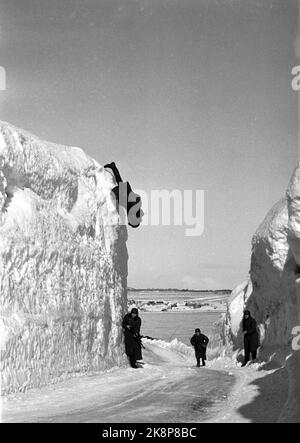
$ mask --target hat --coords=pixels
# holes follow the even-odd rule
[[[138,314],[138,309],[136,308],[132,308],[131,313],[132,314]]]
[[[200,332],[201,332],[199,328],[196,328],[195,331],[195,333]]]
[[[250,311],[249,310],[245,310],[244,313],[244,315],[249,315],[250,317]]]

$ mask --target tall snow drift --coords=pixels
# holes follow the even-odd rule
[[[121,225],[110,190],[117,184],[112,175],[79,148],[64,146],[46,142],[5,122],[0,122],[0,281],[1,313],[0,325],[2,394],[52,382],[73,373],[92,370],[100,370],[121,364],[124,358],[121,325],[122,317],[126,309],[127,253],[126,245],[127,233],[126,227]]]
[[[288,402],[282,410],[281,421],[300,421],[300,352],[292,348],[293,328],[300,325],[300,167],[298,166],[295,171],[288,186],[286,197],[272,208],[254,235],[252,242],[252,254],[249,280],[235,289],[232,294],[223,326],[224,342],[231,349],[241,349],[243,345],[241,322],[244,308],[249,309],[258,323],[261,343],[260,358],[267,359],[271,357],[281,363],[287,358],[286,366],[290,377],[290,389]]]

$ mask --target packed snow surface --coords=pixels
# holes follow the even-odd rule
[[[281,421],[300,421],[300,351],[292,346],[294,335],[294,328],[300,325],[300,167],[298,166],[293,174],[287,189],[286,196],[273,207],[255,233],[252,242],[252,255],[249,279],[239,286],[233,291],[225,318],[223,330],[224,343],[229,351],[235,350],[239,352],[243,346],[243,340],[241,324],[244,309],[249,309],[256,320],[259,328],[261,346],[259,354],[260,360],[272,361],[273,366],[284,367],[288,374],[289,380],[289,395],[286,403],[282,404]]]
[[[173,343],[151,342],[145,339],[144,344],[146,348],[143,357],[146,365],[141,369],[134,369],[127,367],[114,369],[101,374],[81,377],[41,389],[34,389],[23,394],[11,395],[3,402],[2,421],[7,422],[132,422],[138,423],[147,422],[161,422],[165,423],[184,422],[195,422],[207,419],[221,410],[234,381],[233,375],[223,371],[215,371],[208,368],[196,367],[192,349],[175,341]]]
[[[35,136],[4,122],[0,122],[0,281],[1,313],[0,325],[2,393],[24,390],[29,387],[40,386],[67,377],[74,373],[101,370],[122,364],[124,356],[121,322],[126,309],[127,250],[126,246],[127,232],[125,226],[121,226],[111,190],[116,184],[113,176],[78,147],[69,147],[43,141]]]
[[[243,422],[247,423],[258,422],[274,423],[278,421],[282,408],[287,398],[287,377],[285,369],[265,368],[263,364],[256,363],[244,368],[229,358],[221,357],[208,362],[206,367],[196,368],[193,349],[175,340],[168,342],[143,340],[146,349],[143,351],[144,367],[140,369],[133,369],[128,367],[114,368],[99,374],[91,374],[70,379],[61,383],[39,389],[32,389],[24,393],[10,394],[2,401],[2,422],[46,422],[147,423],[164,423]]]

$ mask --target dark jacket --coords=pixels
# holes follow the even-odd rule
[[[244,317],[242,324],[243,332],[247,332],[244,335],[244,345],[245,349],[247,352],[251,352],[256,351],[259,346],[259,336],[255,319],[250,316],[247,320]]]
[[[128,218],[128,223],[131,227],[135,228],[139,226],[142,220],[144,214],[141,208],[142,205],[141,196],[133,192],[133,191],[129,182],[120,182],[116,187],[111,190],[114,194],[117,202],[117,208],[119,211],[119,204],[126,209]]]
[[[196,357],[198,357],[206,359],[206,349],[209,341],[208,337],[203,334],[200,333],[199,335],[195,334],[193,336],[190,340],[190,341],[192,345],[195,349]]]
[[[125,315],[122,324],[124,333],[125,343],[125,351],[127,355],[135,360],[141,360],[142,358],[141,347],[140,334],[141,322],[141,318],[137,315],[134,319],[130,313]]]

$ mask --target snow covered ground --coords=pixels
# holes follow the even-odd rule
[[[192,352],[188,355],[178,348],[178,352],[160,344],[147,342],[144,353],[145,367],[137,370],[127,367],[115,369],[101,374],[85,376],[40,389],[34,389],[23,394],[11,395],[2,404],[2,421],[7,422],[175,422],[195,422],[208,417],[210,408],[214,404],[220,406],[224,401],[234,381],[233,377],[225,372],[218,372],[202,368],[196,368]]]
[[[98,374],[91,374],[71,379],[61,383],[40,389],[33,389],[25,393],[8,396],[2,403],[2,422],[9,422],[133,422],[138,423],[149,422],[276,422],[287,397],[287,378],[284,368],[263,369],[257,364],[242,369],[227,358],[220,358],[208,363],[207,367],[196,368],[192,349],[176,341],[170,343],[145,341],[144,359],[145,367],[137,370],[127,367],[117,368]]]
[[[46,142],[5,122],[0,122],[1,169],[0,173],[1,241],[0,280],[1,298],[2,392],[9,395],[3,402],[3,421],[160,422],[215,421],[253,422],[300,421],[300,351],[295,351],[284,369],[285,357],[291,353],[292,332],[300,323],[300,165],[294,172],[285,197],[271,209],[253,237],[250,275],[246,282],[233,291],[220,337],[213,345],[220,352],[243,348],[241,323],[244,308],[249,309],[258,323],[261,347],[260,358],[268,359],[273,354],[283,367],[261,363],[242,369],[226,357],[210,362],[207,368],[195,369],[192,349],[175,340],[168,344],[163,341],[147,343],[144,368],[138,371],[121,366],[125,361],[121,322],[127,307],[127,228],[121,225],[111,190],[117,184],[109,173],[80,149]],[[143,291],[141,301],[146,310],[183,310],[188,312],[165,312],[161,314],[165,320],[174,315],[189,315],[191,321],[196,306],[202,305],[201,310],[225,311],[226,294],[193,294],[163,291],[163,302],[158,292],[149,294]],[[192,331],[201,319],[187,322]],[[66,376],[74,377],[68,381],[49,385]],[[177,327],[170,330],[170,338],[179,333]],[[33,388],[22,394],[8,394]],[[210,358],[218,353],[209,351]],[[152,335],[159,331],[151,328]],[[192,304],[187,304],[187,296]]]
[[[157,290],[139,290],[132,291],[128,290],[128,308],[137,307],[140,311],[147,312],[178,312],[186,311],[209,312],[226,312],[229,295],[227,291],[221,291],[217,293],[213,292],[195,291],[179,291],[167,290],[163,291]]]
[[[244,368],[236,365],[232,360],[225,358],[221,358],[213,362],[211,368],[229,371],[235,378],[235,384],[222,408],[214,415],[210,417],[209,422],[220,423],[277,423],[280,419],[281,412],[288,397],[288,379],[286,369],[279,367],[267,368],[264,363],[258,364],[259,363],[251,364]]]

